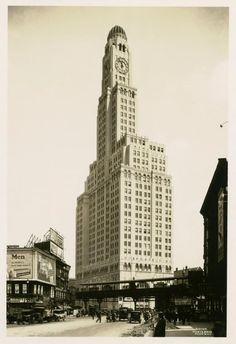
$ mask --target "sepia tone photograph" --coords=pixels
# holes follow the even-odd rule
[[[229,49],[229,6],[180,7],[177,0],[175,6],[87,6],[79,4],[71,6],[8,5],[8,49],[7,182],[6,305],[6,337],[190,337],[199,338],[218,337],[227,338],[228,301],[227,295],[228,217],[228,145],[230,120],[228,115]]]

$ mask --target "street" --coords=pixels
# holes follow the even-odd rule
[[[118,337],[130,335],[131,330],[135,328],[138,330],[141,326],[138,324],[130,324],[126,321],[117,321],[113,323],[107,323],[104,315],[101,323],[98,323],[90,317],[80,318],[68,317],[65,321],[28,325],[7,325],[7,336],[20,337],[25,336],[48,337],[52,336],[59,337]],[[211,323],[191,323],[191,325],[186,325],[184,326],[178,325],[176,329],[167,328],[166,333],[166,337],[211,337],[212,335],[211,331],[212,325]],[[152,336],[152,331],[147,331],[146,336]]]
[[[68,317],[65,321],[45,323],[41,324],[25,325],[7,325],[7,336],[37,336],[42,337],[53,336],[64,337],[62,336],[74,337],[88,337],[92,336],[96,337],[120,337],[128,331],[138,324],[130,324],[125,321],[119,321],[112,323],[107,323],[105,317],[102,317],[102,322],[98,323],[90,317],[80,318]]]

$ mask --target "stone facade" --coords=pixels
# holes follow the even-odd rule
[[[108,36],[103,59],[102,82],[102,93],[99,99],[97,119],[97,159],[90,166],[89,176],[86,181],[84,193],[78,197],[76,213],[76,279],[80,282],[92,282],[109,281],[168,276],[172,273],[172,178],[167,172],[167,161],[165,148],[162,144],[151,142],[146,138],[137,135],[137,89],[131,85],[131,64],[130,53],[125,32],[121,27],[115,26],[110,32]]]

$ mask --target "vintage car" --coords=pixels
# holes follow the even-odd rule
[[[129,320],[130,324],[132,322],[137,322],[141,323],[141,312],[139,311],[133,311],[130,313]]]
[[[19,311],[17,315],[17,324],[32,324],[33,322],[33,311],[30,309],[24,309],[20,311]]]
[[[122,320],[126,320],[128,319],[129,311],[127,307],[121,307],[119,310],[118,315],[119,321]]]
[[[61,321],[59,320],[65,321],[66,318],[65,311],[60,309],[57,309],[53,310],[53,317],[55,321]]]

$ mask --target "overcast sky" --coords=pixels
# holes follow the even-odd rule
[[[72,266],[70,277],[74,277],[75,239],[75,219],[76,199],[84,190],[84,183],[89,172],[89,166],[96,158],[96,121],[98,98],[101,94],[102,62],[107,35],[113,26],[120,25],[126,32],[132,59],[132,85],[138,89],[138,134],[165,145],[168,159],[168,172],[173,177],[173,204],[174,210],[173,251],[174,267],[203,266],[203,219],[199,212],[219,158],[227,157],[227,125],[220,129],[220,123],[227,121],[228,8],[162,8],[56,7],[16,7],[9,10],[9,42],[8,163],[8,184],[7,243],[25,245],[32,233],[41,238],[50,226],[59,231],[65,238],[65,259]]]

